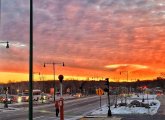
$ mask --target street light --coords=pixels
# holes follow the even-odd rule
[[[130,72],[126,71],[122,71],[121,70],[120,75],[123,73],[126,73],[127,75],[127,83],[128,81],[128,73]],[[128,87],[129,91],[128,89],[128,94],[132,91],[131,88],[131,84],[129,89]]]
[[[6,48],[9,48],[9,42],[8,41],[6,42],[0,42],[2,44],[6,43]]]
[[[44,78],[43,73],[42,75],[39,71],[39,74],[40,82],[43,82],[41,83],[42,85],[41,86],[43,87],[41,88],[43,93],[44,91]]]
[[[128,71],[122,71],[121,70],[120,75],[123,73],[126,73],[127,75],[127,83],[128,81]]]
[[[39,72],[33,72],[33,74],[38,74],[39,76],[39,82],[41,82],[41,75],[40,77],[41,73]],[[35,83],[37,84],[37,82]],[[37,86],[38,85],[36,85],[36,86]],[[40,89],[40,86],[39,87]]]
[[[8,93],[8,88],[3,89],[5,90],[5,93],[6,97],[4,103],[4,108],[8,108],[8,101],[7,97]],[[9,48],[9,42],[7,41],[8,42],[1,41],[0,44],[2,44],[6,43],[6,48]],[[0,1],[0,26],[1,24],[1,0]]]
[[[127,75],[127,85],[128,83],[128,71],[122,71],[121,70],[120,75],[123,73],[126,73]],[[125,94],[127,92],[128,96],[129,94],[129,90],[128,89],[130,88],[127,88],[129,86],[126,86],[126,91]],[[127,102],[127,96],[125,95],[125,105]]]
[[[30,0],[30,24],[29,28],[30,26],[29,31],[30,29],[29,34],[30,38],[29,43],[29,120],[33,120],[33,92],[32,94],[33,88],[33,0]]]
[[[9,42],[8,41],[6,42],[0,42],[1,43],[3,44],[6,43],[6,48],[9,48]],[[1,24],[1,6],[2,8],[1,4],[1,0],[0,1],[0,26]]]
[[[0,26],[1,24],[1,6],[2,8],[1,3],[2,3],[1,0],[0,1]]]
[[[55,85],[56,87],[55,82],[55,65],[58,64],[62,64],[62,66],[64,66],[64,62],[60,63],[57,63],[54,62],[50,63],[44,63],[44,67],[46,67],[46,64],[52,64],[53,65],[53,69],[54,79],[54,86],[53,84],[54,90],[54,103],[55,101],[55,91],[56,93],[55,89]]]
[[[7,93],[8,95],[8,88],[6,88],[5,91],[6,97],[4,103],[4,108],[8,108]],[[0,44],[2,44],[6,43],[6,48],[9,48],[9,42],[8,41],[6,42],[2,41],[1,43],[0,41]],[[0,1],[0,26],[1,24],[1,0]]]

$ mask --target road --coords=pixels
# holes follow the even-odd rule
[[[99,103],[100,97],[98,96],[94,96],[92,97],[88,97],[76,99],[70,100],[64,102],[64,110],[65,120],[75,120],[82,117],[83,116],[87,114],[93,110],[99,108],[100,106],[100,101]],[[54,104],[47,104],[49,105],[45,105],[35,106],[33,110],[33,120],[57,120],[60,118],[56,118],[55,115],[55,111]],[[26,107],[22,108],[17,109],[19,110],[9,111],[11,110],[4,112],[0,112],[0,120],[28,120],[28,108]],[[106,104],[107,102],[107,96],[103,96],[102,99],[102,104]]]
[[[94,97],[89,97],[78,99],[69,100],[64,102],[64,107],[65,111],[64,112],[65,116],[65,120],[75,120],[80,118],[86,115],[92,111],[100,107],[99,104],[100,104],[99,101],[100,98],[97,96],[92,96]],[[113,115],[121,118],[121,120],[164,120],[165,118],[165,97],[164,95],[162,96],[158,96],[157,99],[160,100],[161,104],[161,105],[156,115]],[[59,120],[59,118],[56,118],[55,115],[55,111],[54,104],[47,104],[45,105],[35,106],[33,110],[33,120]],[[24,108],[18,108],[18,110],[10,111],[11,110],[4,112],[0,112],[0,120],[28,120],[28,108],[26,107],[22,107]],[[103,96],[102,99],[102,104],[107,104],[107,96]]]

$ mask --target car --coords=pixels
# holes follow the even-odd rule
[[[77,94],[73,95],[74,97],[78,98],[82,97],[82,93],[75,93]]]
[[[23,93],[19,93],[17,98],[17,102],[28,102],[29,100],[29,94]]]
[[[41,101],[43,97],[43,100],[49,100],[52,96],[46,93],[41,93]]]
[[[6,98],[6,94],[0,94],[0,102],[3,103],[5,98]]]
[[[11,103],[16,102],[16,97],[12,95],[8,95],[7,100],[8,103],[13,104]],[[6,99],[5,97],[4,102]]]
[[[12,104],[10,103],[16,102],[16,97],[12,95],[1,94],[0,97],[0,102],[4,102],[3,103],[7,101],[7,103]]]

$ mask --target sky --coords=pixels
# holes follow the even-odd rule
[[[112,81],[135,81],[138,79],[143,80],[150,79],[154,79],[159,76],[164,77],[165,70],[164,60],[165,62],[165,41],[164,43],[165,35],[164,31],[165,29],[165,0],[33,0],[34,8],[34,39],[33,37],[34,44],[33,49],[34,47],[34,80],[39,80],[41,77],[46,80],[53,79],[53,64],[46,64],[46,68],[42,67],[44,63],[65,63],[64,67],[60,64],[55,65],[56,80],[59,74],[63,74],[65,79],[82,79],[86,80],[103,79],[108,77]],[[0,35],[0,41],[9,41],[10,45],[9,49],[5,49],[5,44],[0,44],[0,82],[23,81],[28,80],[29,64],[29,0],[1,0],[1,12]]]

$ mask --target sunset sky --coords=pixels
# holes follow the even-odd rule
[[[39,77],[43,76],[45,80],[53,79],[53,65],[48,65],[44,68],[43,66],[44,62],[65,62],[65,67],[58,65],[55,66],[56,74],[56,79],[59,74],[63,74],[66,79],[97,79],[97,80],[109,77],[111,81],[123,81],[127,80],[127,73],[128,75],[128,81],[134,81],[138,79],[142,80],[149,79],[154,79],[164,73],[165,73],[165,27],[165,0],[33,0],[34,2],[34,73],[34,80],[39,80],[38,72],[42,73]],[[0,44],[0,82],[20,81],[28,80],[29,58],[29,0],[1,0],[1,14],[0,37],[0,41],[9,41],[10,45],[9,49],[5,49],[5,44]]]

